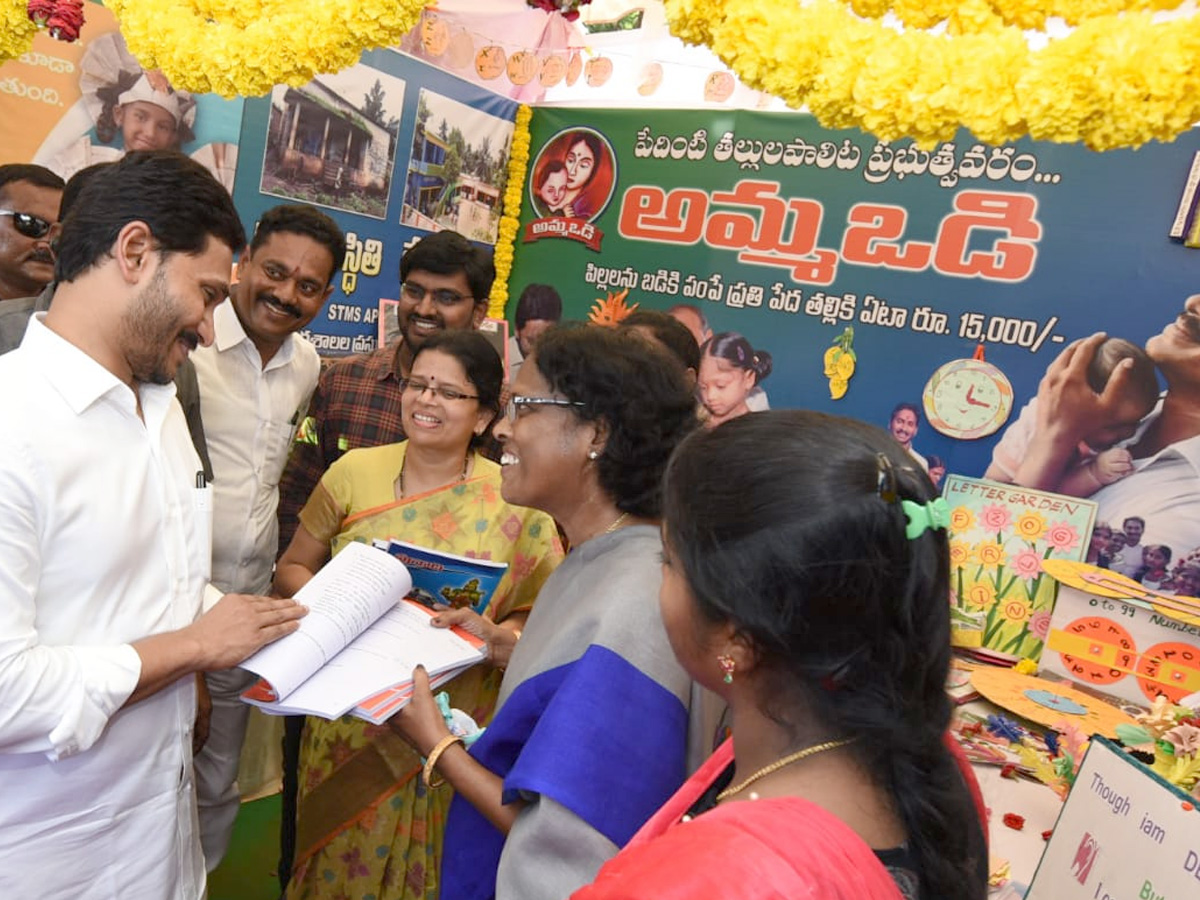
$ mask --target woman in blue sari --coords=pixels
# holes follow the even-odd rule
[[[391,723],[427,760],[427,777],[444,777],[458,792],[448,823],[442,871],[442,900],[563,898],[593,878],[596,872],[682,782],[689,768],[707,749],[695,726],[700,711],[689,677],[674,658],[656,605],[661,575],[660,478],[674,446],[696,426],[694,400],[679,363],[634,335],[596,328],[555,329],[544,335],[514,382],[507,417],[494,431],[503,444],[502,494],[507,501],[547,511],[559,522],[573,550],[546,582],[513,653],[492,724],[468,753],[446,729],[418,670],[418,694]],[[468,616],[446,613],[442,624]]]

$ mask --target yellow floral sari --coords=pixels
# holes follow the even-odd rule
[[[446,785],[429,790],[418,776],[422,762],[416,753],[386,727],[345,716],[336,722],[309,718],[303,735],[300,759],[296,862],[286,895],[287,899],[320,898],[355,900],[436,900],[443,833],[452,790]],[[334,554],[351,541],[396,538],[449,553],[507,562],[510,566],[483,615],[497,622],[530,608],[542,584],[564,556],[553,520],[543,513],[505,503],[500,495],[500,470],[496,464],[475,455],[471,478],[409,499],[395,500],[393,483],[403,463],[406,443],[352,450],[330,467],[300,515],[301,524],[317,539],[330,541]],[[501,672],[480,664],[447,684],[452,706],[467,711],[482,725],[491,718],[501,679]]]

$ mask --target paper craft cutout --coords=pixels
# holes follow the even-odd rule
[[[1038,689],[1023,691],[1026,697],[1036,703],[1061,713],[1073,715],[1084,715],[1089,711],[1087,707],[1059,693]]]
[[[1152,702],[1161,693],[1175,703],[1200,689],[1200,642],[1194,637],[1200,618],[1180,609],[1190,609],[1193,599],[1154,592],[1124,576],[1082,563],[1048,562],[1043,568],[1060,582],[1060,591],[1041,666],[1118,698],[1138,703]]]
[[[965,440],[977,439],[996,432],[1009,417],[1013,404],[1013,388],[1003,372],[993,365],[984,361],[980,353],[975,358],[952,360],[939,367],[928,380],[923,393],[923,403],[928,421],[933,428],[949,437]]]
[[[1119,708],[1083,693],[1070,685],[1019,673],[1009,667],[982,667],[972,674],[972,682],[985,698],[1018,715],[1044,726],[1055,728],[1068,722],[1087,734],[1097,733],[1115,736],[1117,724],[1134,724],[1133,719]],[[1056,698],[1053,704],[1035,698]]]

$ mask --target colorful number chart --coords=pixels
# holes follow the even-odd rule
[[[1041,671],[1056,673],[1108,695],[1142,706],[1150,704],[1160,692],[1174,703],[1200,690],[1200,626],[1179,620],[1125,599],[1110,597],[1060,584],[1045,650],[1040,661]]]

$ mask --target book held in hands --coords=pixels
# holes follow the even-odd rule
[[[435,687],[485,658],[484,641],[459,628],[433,628],[429,622],[435,611],[408,597],[418,580],[398,558],[378,548],[355,542],[344,548],[294,596],[310,609],[297,631],[265,647],[240,664],[261,679],[242,695],[243,700],[273,714],[307,714],[333,719],[349,712],[377,724],[406,704],[412,693],[412,671],[418,664],[425,667]]]

